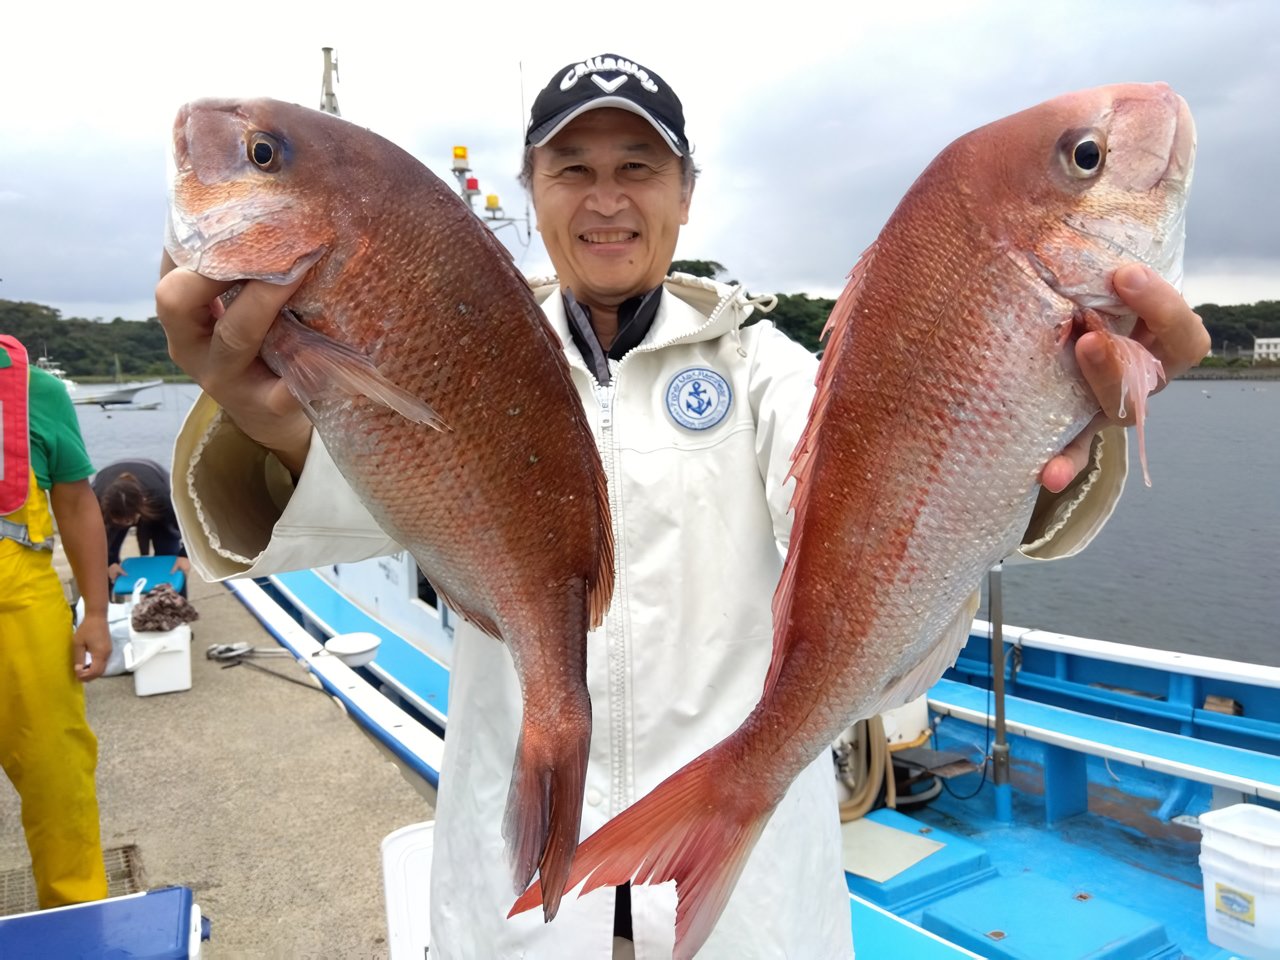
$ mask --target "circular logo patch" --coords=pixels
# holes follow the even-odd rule
[[[728,412],[732,401],[732,391],[724,377],[709,368],[695,367],[680,371],[670,382],[666,391],[666,405],[671,416],[679,425],[692,430],[705,430],[721,422]]]

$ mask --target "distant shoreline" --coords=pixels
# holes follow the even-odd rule
[[[1197,367],[1190,369],[1176,379],[1183,380],[1280,380],[1280,366],[1244,367]]]
[[[127,374],[125,380],[131,382],[135,381],[162,380],[166,383],[193,383],[194,381],[187,374]],[[68,376],[77,383],[92,384],[112,384],[118,382],[117,378],[113,375],[80,375],[69,373]]]

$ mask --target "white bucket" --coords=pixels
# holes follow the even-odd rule
[[[1280,812],[1257,804],[1238,804],[1201,815],[1202,842],[1200,860],[1204,881],[1204,898],[1208,939],[1216,945],[1257,960],[1280,960]]]
[[[188,624],[181,624],[172,630],[160,632],[139,632],[130,627],[130,637],[124,648],[125,665],[133,674],[136,695],[145,696],[191,689],[191,631]]]

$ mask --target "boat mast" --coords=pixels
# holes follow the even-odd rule
[[[323,47],[324,65],[322,81],[321,111],[337,116],[341,116],[333,84],[338,78],[338,61],[333,55],[333,47]]]
[[[460,195],[474,212],[494,231],[508,224],[517,227],[524,223],[525,244],[531,239],[531,220],[527,208],[524,217],[509,216],[504,211],[496,194],[487,194],[483,213],[474,209],[474,198],[481,194],[479,183],[469,166],[466,146],[454,146],[452,171],[458,182]],[[338,62],[331,47],[322,47],[324,61],[320,110],[337,116],[341,116],[333,86],[338,77]]]

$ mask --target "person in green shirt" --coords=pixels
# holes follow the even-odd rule
[[[22,817],[41,909],[107,897],[95,781],[98,742],[87,721],[83,684],[103,674],[111,648],[107,617],[106,545],[102,517],[88,480],[93,471],[66,388],[55,377],[25,364],[25,353],[14,338],[0,336],[0,399],[13,413],[15,392],[27,387],[27,421],[6,415],[3,476],[9,480],[10,501],[21,497],[22,474],[26,474],[26,500],[0,517],[0,663],[0,763],[21,798]],[[53,563],[54,521],[85,604],[85,618],[76,628]],[[16,431],[27,433],[25,445]]]

